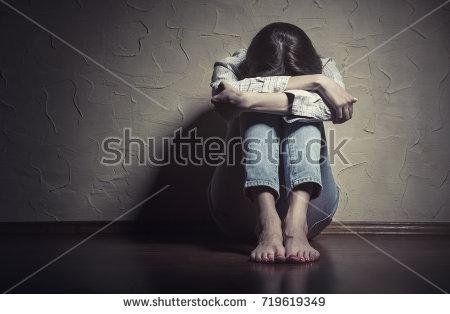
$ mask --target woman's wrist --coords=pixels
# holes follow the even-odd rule
[[[325,87],[327,83],[327,79],[328,79],[325,75],[321,74],[317,74],[316,76],[315,74],[315,90],[318,91],[322,91]]]
[[[318,74],[316,79],[317,79],[316,83],[317,85],[316,90],[319,92],[323,92],[327,87],[330,80],[331,79],[322,74]]]
[[[325,84],[327,78],[325,75],[321,74],[316,74],[311,76],[313,76],[313,90],[319,91]]]
[[[239,108],[243,111],[251,111],[257,102],[256,95],[256,93],[250,92],[244,92],[240,93],[240,103]]]

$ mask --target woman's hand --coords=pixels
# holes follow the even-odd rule
[[[219,86],[221,92],[211,98],[211,102],[214,106],[215,111],[216,111],[226,120],[230,120],[239,115],[240,113],[249,109],[249,104],[248,97],[243,93],[231,86],[231,85],[224,82],[221,82]]]
[[[338,124],[343,123],[352,118],[353,112],[353,104],[357,102],[357,98],[356,98],[351,95],[343,88],[334,81],[326,76],[322,75],[319,80],[319,85],[317,89],[320,94],[324,97],[324,99],[329,106],[333,114],[333,123]]]
[[[215,107],[215,109],[219,111],[228,110],[234,110],[243,111],[247,110],[249,105],[247,99],[243,93],[233,87],[229,83],[221,82],[219,86],[221,92],[211,98],[211,102]]]

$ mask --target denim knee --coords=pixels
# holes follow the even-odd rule
[[[271,117],[263,116],[256,122],[248,123],[243,131],[243,147],[244,159],[243,164],[245,171],[244,194],[250,197],[249,192],[250,188],[255,187],[268,187],[274,194],[277,200],[279,196],[279,140],[277,134],[277,129],[279,118],[272,115]]]
[[[307,124],[303,123],[299,126],[287,126],[294,127],[290,131],[288,136],[283,139],[282,147],[285,163],[285,183],[287,189],[292,190],[305,183],[311,183],[311,199],[317,198],[322,190],[320,156],[322,141],[320,129],[313,123]]]

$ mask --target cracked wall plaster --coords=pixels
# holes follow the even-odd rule
[[[14,5],[90,56],[166,106],[169,110],[160,108],[57,40],[0,4],[0,171],[0,221],[45,221],[110,220],[146,197],[158,183],[159,170],[153,167],[129,166],[104,167],[99,163],[101,142],[105,136],[120,136],[124,127],[131,127],[135,135],[160,137],[169,134],[178,127],[191,125],[208,109],[209,83],[213,62],[246,45],[259,28],[272,21],[285,21],[299,25],[310,35],[320,53],[334,58],[341,70],[399,31],[439,5],[443,1],[407,0],[328,0],[288,1],[284,0],[228,1],[161,0],[157,1],[126,0],[122,1],[13,1]],[[450,161],[449,96],[450,6],[449,4],[344,72],[347,89],[358,99],[353,120],[343,125],[327,124],[327,128],[336,130],[338,139],[351,138],[344,151],[351,165],[335,164],[333,170],[342,192],[341,202],[336,218],[348,221],[450,221],[450,187],[448,178]],[[178,209],[162,208],[165,203],[160,201],[158,214],[175,214],[195,220],[208,220],[203,182],[195,186],[189,178],[180,178],[176,197],[184,201]],[[209,129],[220,128],[223,134],[223,124],[216,119],[206,124]],[[135,219],[137,214],[125,218]]]

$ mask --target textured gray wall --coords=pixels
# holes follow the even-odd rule
[[[9,1],[15,6],[167,107],[168,111],[162,109],[51,36],[0,4],[0,187],[0,221],[111,220],[165,182],[174,186],[144,211],[168,217],[188,217],[195,220],[206,219],[204,188],[212,169],[203,169],[198,178],[194,169],[162,169],[140,166],[106,167],[99,164],[99,146],[104,137],[121,134],[123,127],[131,127],[135,135],[156,137],[169,134],[180,125],[199,125],[206,134],[223,133],[223,125],[214,114],[208,115],[209,80],[213,62],[246,45],[259,28],[272,21],[292,22],[303,28],[311,37],[321,55],[334,57],[341,70],[443,2],[423,0],[372,1],[368,0],[252,1],[144,1],[132,0],[116,1],[79,0],[75,1]],[[345,80],[350,93],[359,98],[354,119],[345,125],[333,126],[339,138],[352,138],[344,150],[353,165],[335,164],[334,171],[343,194],[337,218],[345,220],[392,221],[450,221],[450,182],[448,172],[450,163],[449,88],[450,9],[447,5],[346,71]],[[140,217],[142,210],[127,218]]]

